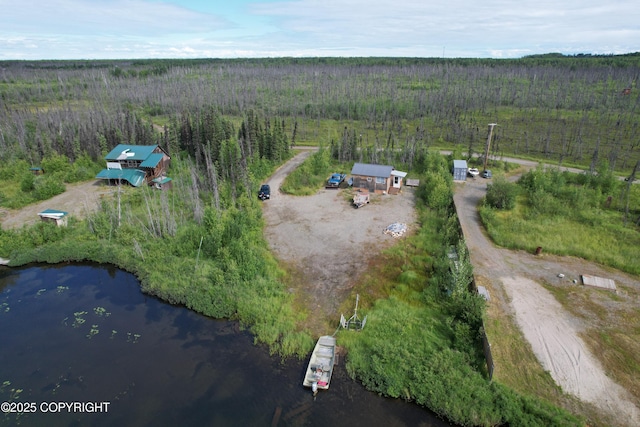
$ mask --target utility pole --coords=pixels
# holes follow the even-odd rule
[[[483,171],[488,169],[487,168],[487,163],[489,152],[490,145],[492,137],[493,130],[496,125],[497,127],[497,123],[491,123],[487,126],[489,127],[489,131],[485,150],[484,160]]]
[[[624,225],[626,226],[628,218],[629,212],[630,190],[632,185],[636,178],[636,174],[640,171],[640,160],[638,160],[633,170],[631,175],[627,179],[627,184],[624,192],[622,193],[625,194],[626,192],[626,200],[624,220]],[[635,222],[640,224],[640,217],[638,217],[638,221]]]

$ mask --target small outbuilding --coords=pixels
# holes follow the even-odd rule
[[[453,177],[454,181],[466,181],[467,173],[468,173],[467,162],[464,160],[453,160]]]
[[[43,222],[52,222],[59,226],[66,226],[67,222],[68,212],[52,209],[46,209],[38,213]]]
[[[407,176],[407,172],[399,171],[395,169],[391,171],[391,185],[389,189],[389,194],[396,194],[401,191],[403,180]]]
[[[160,177],[159,177],[152,180],[153,187],[160,190],[167,190],[172,188],[172,179],[168,177],[164,176]]]
[[[379,165],[373,164],[355,163],[351,171],[352,179],[352,186],[357,189],[363,189],[373,193],[398,193],[402,185],[402,180],[408,173],[395,170],[391,165]]]

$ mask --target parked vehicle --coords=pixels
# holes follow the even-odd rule
[[[488,179],[492,178],[492,171],[490,170],[484,170],[481,175],[483,178],[487,178]]]
[[[258,197],[263,201],[267,199],[270,199],[270,186],[267,184],[263,184],[260,188],[258,193]]]
[[[476,168],[468,168],[468,175],[469,175],[475,178],[476,177],[480,174],[479,170]]]
[[[326,185],[326,188],[338,188],[343,181],[345,180],[347,174],[335,173],[328,178]]]

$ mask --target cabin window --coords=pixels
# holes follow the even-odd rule
[[[376,177],[376,183],[379,184],[384,184],[386,181],[387,180],[383,177]]]
[[[127,160],[123,162],[122,162],[124,167],[127,168],[135,168],[139,167],[140,161],[134,160]]]

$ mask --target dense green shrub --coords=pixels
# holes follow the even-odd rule
[[[46,174],[53,174],[57,175],[61,177],[65,177],[73,168],[73,167],[68,157],[63,154],[52,152],[43,158],[41,162],[41,166]]]
[[[425,193],[425,200],[428,206],[436,210],[446,209],[450,207],[453,193],[451,185],[451,181],[440,174],[436,173],[427,173],[424,185]]]
[[[487,189],[485,201],[492,207],[498,209],[509,210],[515,208],[516,200],[518,193],[518,186],[514,183],[507,181],[506,178],[499,176],[494,179],[492,183],[487,185]]]
[[[65,188],[64,184],[62,183],[60,179],[53,175],[42,175],[37,177],[36,177],[32,194],[36,200],[46,200],[64,192]]]
[[[64,176],[64,182],[71,183],[79,182],[94,179],[97,174],[103,169],[104,165],[101,161],[97,162],[92,160],[90,156],[84,153],[74,161],[70,170],[67,170]]]
[[[21,177],[23,174],[27,173],[32,174],[29,170],[30,166],[26,161],[22,160],[12,160],[14,161],[3,162],[0,166],[0,180],[13,180],[17,177]]]
[[[310,165],[312,174],[315,175],[325,174],[330,165],[331,158],[329,150],[324,149],[321,145],[317,152],[316,152],[311,155],[311,160]]]
[[[22,174],[22,178],[20,182],[20,188],[23,193],[28,193],[32,192],[35,188],[35,177],[34,175],[30,173],[25,173],[27,174]]]
[[[565,185],[566,181],[564,174],[556,169],[545,170],[540,166],[537,169],[533,169],[522,175],[518,181],[518,185],[526,189],[530,193],[538,191],[544,191],[553,194],[557,189],[561,188]]]

